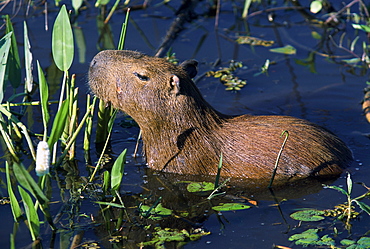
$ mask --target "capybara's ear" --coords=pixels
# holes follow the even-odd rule
[[[170,82],[171,87],[171,91],[176,95],[179,95],[180,93],[180,81],[179,77],[175,75],[171,75]]]
[[[187,73],[190,78],[194,78],[197,74],[197,69],[198,61],[197,61],[193,59],[189,59],[181,63],[180,65]]]

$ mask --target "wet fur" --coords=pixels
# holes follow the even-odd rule
[[[342,170],[352,159],[352,154],[343,142],[334,134],[319,126],[304,120],[286,116],[255,116],[251,115],[233,116],[224,115],[212,108],[204,99],[191,79],[195,76],[197,63],[193,60],[187,61],[178,67],[164,59],[149,56],[133,51],[111,51],[100,52],[91,63],[89,73],[89,84],[93,92],[100,98],[131,116],[141,128],[145,155],[150,168],[157,170],[182,174],[205,175],[215,175],[221,152],[223,156],[223,166],[221,175],[241,178],[262,179],[270,178],[273,170],[277,155],[284,140],[280,135],[285,130],[289,132],[289,136],[279,162],[277,177],[281,179],[312,176],[313,175],[328,176],[340,174]]]

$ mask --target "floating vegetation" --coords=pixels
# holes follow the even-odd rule
[[[301,245],[305,247],[310,246],[331,246],[329,247],[335,246],[335,242],[332,238],[327,235],[324,235],[321,237],[318,235],[319,229],[309,229],[299,234],[296,234],[289,237],[289,241],[294,241],[296,245]]]
[[[287,45],[283,47],[269,49],[269,51],[276,53],[286,54],[288,55],[292,55],[296,54],[296,48],[294,48],[294,47],[290,45]]]
[[[209,233],[211,232],[206,232],[202,229],[195,229],[189,233],[189,232],[184,229],[182,230],[166,228],[164,229],[159,228],[155,228],[156,232],[153,233],[153,239],[149,241],[140,243],[138,246],[142,247],[145,246],[155,246],[155,248],[166,248],[165,245],[166,242],[179,242],[192,241],[200,239],[203,236],[211,234]]]
[[[206,74],[207,77],[210,77],[219,78],[222,83],[226,86],[226,90],[231,90],[238,91],[247,84],[246,80],[242,80],[232,74],[239,68],[242,68],[243,66],[242,62],[239,62],[231,61],[229,67],[225,68],[222,68],[216,71],[208,71]]]
[[[332,239],[338,235],[335,222],[337,220],[344,222],[344,228],[350,232],[352,226],[351,221],[357,218],[361,214],[356,211],[354,204],[355,204],[364,212],[370,215],[370,207],[361,201],[363,199],[370,196],[370,189],[365,186],[368,191],[364,194],[355,198],[351,198],[352,188],[352,180],[349,172],[347,175],[347,191],[343,188],[335,186],[325,186],[328,188],[336,190],[343,194],[347,197],[347,202],[342,204],[337,205],[332,209],[323,210],[309,209],[301,210],[293,213],[289,216],[296,220],[310,222],[324,221],[327,217],[331,217],[335,221],[328,222],[334,226],[334,233],[329,235],[327,229],[325,229],[321,222],[320,228],[313,229],[309,229],[301,233],[290,236],[289,240],[294,241],[296,245],[309,246],[331,246],[332,248],[336,248],[336,240]],[[357,241],[345,239],[340,240],[340,244],[347,247],[345,248],[370,248],[370,238],[362,237]],[[324,234],[321,238],[318,234],[319,232]]]
[[[274,43],[274,41],[263,40],[255,37],[247,36],[239,36],[236,41],[239,44],[246,44],[254,46],[263,46],[268,47],[273,45]]]
[[[308,210],[304,210],[298,211],[290,215],[290,217],[296,220],[305,221],[317,221],[325,219],[325,217],[321,216],[325,214],[325,211],[312,209],[306,209]]]

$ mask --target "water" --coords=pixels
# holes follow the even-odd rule
[[[214,27],[215,18],[201,16],[186,27],[172,45],[173,50],[180,61],[194,57],[200,62],[198,75],[202,76],[207,70],[216,70],[210,65],[219,58],[222,66],[227,66],[232,59],[242,61],[245,67],[237,71],[237,76],[248,81],[247,85],[238,92],[224,91],[225,87],[217,79],[202,77],[196,79],[197,84],[205,98],[218,110],[227,114],[240,114],[247,113],[259,115],[266,114],[289,115],[306,119],[330,129],[346,142],[353,152],[355,160],[348,169],[354,181],[369,183],[369,141],[367,135],[369,125],[362,114],[360,103],[363,97],[363,90],[368,79],[368,72],[362,73],[359,68],[351,72],[352,68],[341,62],[341,57],[333,60],[316,54],[314,62],[316,73],[311,73],[308,67],[297,64],[297,60],[304,60],[321,45],[319,41],[311,37],[311,30],[324,34],[323,29],[314,24],[309,25],[298,11],[275,11],[275,22],[269,22],[265,14],[258,15],[248,20],[248,27],[252,36],[275,41],[274,47],[290,44],[297,49],[296,55],[284,55],[269,52],[269,48],[260,46],[238,45],[232,41],[239,34],[244,34],[246,24],[235,17],[230,3],[223,3],[217,31]],[[295,233],[300,233],[311,227],[323,227],[329,234],[335,228],[342,232],[341,238],[346,238],[346,232],[340,222],[331,225],[328,221],[312,223],[300,223],[290,218],[290,214],[300,208],[328,209],[346,201],[345,196],[334,190],[326,189],[317,184],[313,187],[301,186],[291,186],[284,192],[278,192],[277,197],[283,196],[287,200],[276,202],[267,190],[259,199],[258,206],[247,210],[232,212],[223,212],[221,216],[213,214],[201,222],[201,227],[212,233],[186,245],[185,248],[270,248],[275,245],[297,248],[288,238]],[[166,5],[156,6],[152,2],[152,6],[144,10],[132,11],[125,48],[153,55],[160,44],[167,28],[173,20],[173,12]],[[13,20],[18,42],[23,40],[23,20],[27,21],[34,58],[46,69],[51,64],[51,30],[58,8],[51,6],[48,14],[49,30],[45,31],[45,24],[41,6],[30,9],[30,14],[25,16],[25,5]],[[88,92],[86,76],[89,62],[98,51],[97,46],[99,38],[96,25],[96,20],[99,10],[89,4],[76,19],[76,23],[83,33],[86,41],[86,57],[76,57],[69,73],[77,74],[77,84],[80,88],[80,92]],[[147,183],[144,166],[136,163],[129,156],[125,170],[126,174],[121,191],[136,194],[160,191],[155,183]],[[113,151],[118,155],[125,147],[132,155],[138,128],[123,128],[117,125],[122,118],[121,114],[114,128],[112,143]],[[104,226],[92,226],[88,218],[81,218],[77,224],[86,227],[82,242],[98,240],[105,247],[112,246],[102,237]],[[345,33],[344,46],[348,47],[356,35],[360,35],[360,40],[366,40],[363,32],[355,33],[348,22],[344,22],[335,28],[327,31],[331,33],[335,41],[339,45],[340,36]],[[0,243],[1,247],[9,247],[8,237],[12,230],[12,218],[8,205],[0,206],[4,219],[0,234],[3,239]],[[353,221],[353,238],[357,239],[369,230],[369,215],[361,214],[360,219]],[[121,10],[114,14],[110,22],[113,33],[113,41],[117,43],[124,14]],[[31,242],[28,230],[22,222],[16,237],[17,248],[24,247]],[[99,208],[87,197],[77,211],[98,217]],[[336,47],[327,39],[322,44],[323,50],[338,55],[350,55],[345,51]],[[265,62],[266,58],[277,63],[269,66],[268,75],[253,76]],[[357,196],[366,192],[365,188],[355,184],[352,196]],[[338,186],[346,186],[345,174],[330,184]],[[46,248],[50,240],[50,231],[44,229],[43,238]],[[51,211],[53,215],[60,211],[61,203],[51,204]],[[259,195],[245,191],[238,194],[252,199]],[[84,172],[83,155],[78,157],[80,171]],[[362,49],[359,41],[353,52],[361,54]],[[205,2],[195,12],[203,15]],[[61,235],[71,235],[74,231],[62,231]],[[154,189],[144,191],[142,187],[152,186]],[[181,202],[168,204],[180,208]],[[168,5],[178,8],[179,4],[172,2]],[[3,13],[12,13],[9,5]],[[176,195],[184,194],[173,190]],[[60,222],[67,226],[65,219]],[[85,102],[82,94],[80,102]],[[199,43],[204,36],[204,43]],[[57,234],[57,241],[62,241]],[[132,201],[128,195],[127,202]],[[235,3],[241,7],[243,3]]]

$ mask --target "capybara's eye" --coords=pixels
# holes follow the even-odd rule
[[[144,81],[148,81],[149,79],[150,78],[144,75],[142,75],[136,72],[132,73],[140,79],[140,80]]]

